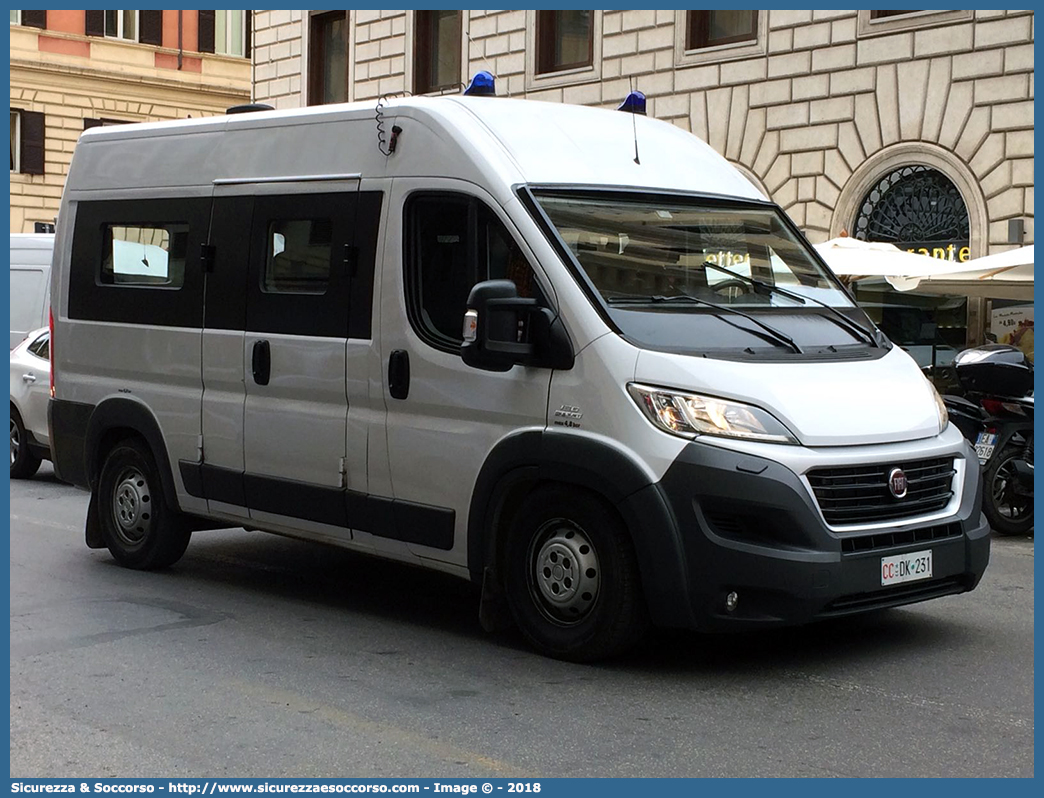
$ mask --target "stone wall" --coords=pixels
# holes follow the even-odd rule
[[[10,31],[11,51],[11,109],[44,113],[44,175],[10,173],[10,216],[12,232],[33,232],[35,222],[54,223],[74,150],[87,118],[139,122],[223,114],[228,107],[249,100],[250,67],[246,59],[195,53],[183,56],[194,68],[181,71],[158,65],[160,57],[169,57],[175,66],[177,52],[136,43],[60,32],[13,26]]]
[[[595,11],[595,64],[591,69],[544,77],[533,76],[533,11],[464,11],[466,61],[461,80],[483,68],[496,75],[499,95],[615,107],[633,86],[648,95],[650,114],[694,132],[740,167],[805,230],[812,241],[822,241],[852,225],[859,203],[872,183],[893,167],[922,162],[945,172],[964,194],[972,225],[972,257],[1007,248],[1008,219],[1026,219],[1026,243],[1033,242],[1033,60],[1034,16],[1031,11],[945,11],[871,21],[867,11],[762,11],[757,44],[685,53],[680,34],[685,12],[654,10]],[[410,89],[412,11],[354,11],[350,13],[351,99],[368,100]],[[305,25],[295,12],[257,12],[255,98],[283,107],[301,104],[300,75],[308,59],[298,56]]]

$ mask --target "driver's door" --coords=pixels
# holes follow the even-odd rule
[[[392,215],[386,241],[400,242],[402,267],[386,269],[381,294],[381,328],[389,464],[394,495],[395,535],[422,556],[465,565],[467,513],[477,475],[493,446],[508,433],[524,428],[541,429],[545,427],[551,370],[516,366],[505,372],[482,371],[463,364],[460,355],[465,304],[472,285],[485,279],[513,279],[521,296],[543,297],[529,253],[495,202],[472,185],[450,180],[396,180],[390,203],[404,212]]]

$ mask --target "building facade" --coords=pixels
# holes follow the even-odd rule
[[[969,240],[943,246],[947,259],[964,260],[1033,240],[1033,13],[1029,11],[760,11],[708,12],[640,10],[553,12],[524,11],[257,11],[255,25],[254,98],[278,107],[351,100],[375,100],[386,94],[455,91],[481,68],[497,76],[498,95],[616,107],[633,87],[647,94],[649,113],[698,134],[747,174],[817,242],[846,231],[857,232],[860,208],[873,187],[902,165],[923,166],[941,172],[956,188],[969,214]],[[1010,241],[1008,220],[1022,220],[1022,241]]]
[[[10,11],[11,121],[11,232],[33,232],[53,225],[75,144],[81,132],[92,126],[223,114],[227,107],[248,101],[250,94],[250,11]]]
[[[684,11],[666,10],[486,11],[255,11],[254,99],[279,107],[346,101],[373,101],[384,95],[456,92],[480,69],[495,74],[499,95],[615,108],[633,88],[647,95],[649,114],[687,129],[710,143],[788,213],[815,243],[846,233],[957,262],[1033,242],[1034,14],[1030,11],[858,11],[854,10]],[[995,305],[987,300],[898,294],[880,279],[858,282],[856,295],[889,334],[918,351],[952,351],[984,339]]]

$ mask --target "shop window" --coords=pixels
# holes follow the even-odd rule
[[[560,11],[538,11],[536,18],[536,71],[537,75],[591,66],[593,62],[594,12],[587,10],[564,10]]]
[[[962,262],[970,259],[970,221],[966,204],[955,184],[939,170],[923,165],[904,165],[888,171],[871,186],[858,208],[853,234],[857,239],[892,243],[901,249],[949,261]],[[957,296],[950,297],[894,291],[883,278],[861,279],[853,286],[857,300],[890,338],[907,351],[922,368],[948,366],[967,340],[967,298]],[[946,373],[933,371],[933,379],[945,387]]]
[[[758,10],[703,10],[705,11],[688,11],[686,49],[690,50],[744,42],[756,41],[758,34]]]
[[[348,101],[348,20],[346,11],[333,11],[327,13],[313,14],[310,21],[309,60],[309,105],[315,105]]]
[[[188,224],[168,224],[163,226],[140,226],[106,225],[103,240],[104,248],[100,279],[103,285],[124,285],[146,287],[179,288],[184,284]]]
[[[462,11],[447,10],[415,11],[414,26],[415,47],[414,52],[414,94],[420,94],[459,86],[461,75],[461,45]]]

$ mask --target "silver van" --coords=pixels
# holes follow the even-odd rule
[[[61,206],[53,280],[51,440],[59,476],[92,491],[85,541],[131,568],[162,568],[180,559],[195,528],[238,526],[344,547],[443,571],[482,585],[479,616],[486,629],[514,623],[539,651],[569,660],[611,656],[636,642],[649,624],[690,629],[752,629],[811,621],[970,591],[988,564],[990,532],[981,515],[977,459],[914,362],[876,329],[785,214],[707,145],[685,131],[641,114],[491,97],[446,96],[273,111],[87,130],[76,147]]]
[[[48,325],[48,313],[50,305],[50,269],[55,236],[51,234],[12,234],[10,236],[10,348],[15,348],[33,329]]]

